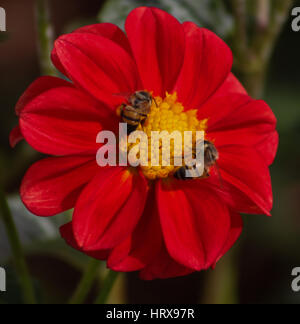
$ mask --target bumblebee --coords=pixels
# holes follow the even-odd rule
[[[152,103],[154,99],[150,93],[146,91],[138,91],[128,97],[129,104],[123,104],[121,107],[121,117],[122,121],[128,125],[128,135],[133,132],[137,129],[139,125],[144,123],[151,110]]]
[[[206,141],[204,141],[204,173],[201,173],[199,169],[195,166],[184,166],[180,168],[175,172],[174,177],[179,180],[189,180],[193,179],[206,178],[210,176],[209,173],[210,168],[217,164],[217,161],[219,157],[219,154],[215,146],[212,142]],[[197,157],[196,156],[196,148],[194,148],[193,151],[193,158]]]

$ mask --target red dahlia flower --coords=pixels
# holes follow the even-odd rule
[[[71,82],[53,77],[42,77],[34,82],[17,103],[16,110],[20,120],[19,125],[11,134],[11,144],[15,145],[22,137],[35,149],[45,154],[54,156],[34,164],[25,175],[21,188],[21,196],[24,203],[31,212],[40,216],[51,216],[74,208],[73,221],[61,228],[61,235],[73,247],[95,258],[107,261],[108,267],[116,271],[139,271],[142,279],[166,278],[180,276],[212,267],[229,250],[241,234],[242,224],[240,213],[269,215],[272,208],[272,187],[268,168],[273,161],[277,150],[278,138],[274,114],[265,102],[251,99],[232,73],[232,53],[226,44],[213,33],[190,22],[180,24],[174,17],[159,9],[142,7],[131,12],[126,22],[126,34],[113,24],[100,24],[84,27],[70,34],[61,36],[55,43],[52,58],[54,64]],[[214,143],[219,153],[219,166],[223,185],[214,169],[207,179],[181,181],[174,178],[174,169],[150,168],[98,167],[95,156],[100,144],[96,144],[96,137],[100,130],[111,130],[117,133],[120,120],[116,111],[124,99],[114,95],[118,93],[131,93],[145,89],[152,92],[159,102],[143,127],[146,133],[152,130],[205,130],[205,137]]]

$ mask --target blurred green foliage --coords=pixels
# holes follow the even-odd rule
[[[233,28],[233,20],[223,1],[217,0],[203,0],[199,1],[189,0],[143,0],[107,0],[98,17],[100,22],[111,22],[123,28],[125,20],[130,11],[139,6],[151,6],[158,7],[168,12],[173,15],[182,22],[187,21],[191,21],[197,23],[199,26],[208,28],[214,31],[223,37],[227,37],[231,32]]]

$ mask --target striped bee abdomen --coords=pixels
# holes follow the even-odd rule
[[[196,166],[191,167],[185,166],[183,166],[175,172],[174,177],[179,180],[193,180],[191,179],[201,178],[203,175],[200,171]]]
[[[141,122],[141,117],[137,112],[130,110],[123,109],[121,113],[122,122],[127,123],[127,133],[128,135],[135,131],[138,127]]]

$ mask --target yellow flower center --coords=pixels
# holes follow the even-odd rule
[[[166,178],[173,175],[180,168],[174,164],[174,160],[180,156],[183,164],[184,140],[184,136],[185,132],[192,132],[193,138],[191,145],[195,145],[197,131],[205,131],[207,128],[207,119],[203,120],[197,120],[197,110],[190,110],[185,112],[182,104],[177,101],[177,94],[176,92],[172,94],[166,93],[166,98],[157,97],[152,101],[151,111],[143,125],[140,125],[137,130],[142,131],[148,136],[148,148],[143,147],[144,143],[141,143],[140,148],[140,156],[147,151],[148,162],[148,166],[141,166],[141,169],[147,179],[153,180],[160,178]],[[176,140],[170,140],[170,163],[166,166],[163,160],[162,139],[160,140],[159,149],[159,158],[158,155],[154,164],[153,161],[153,153],[152,140],[153,132],[161,132],[166,131],[170,134],[174,132],[180,132],[182,140],[179,144]],[[136,144],[128,144],[128,152],[133,148]]]

